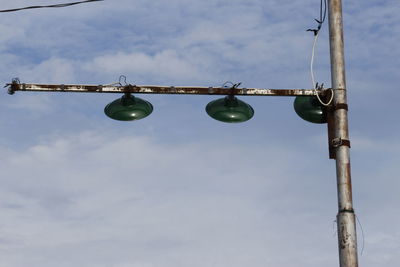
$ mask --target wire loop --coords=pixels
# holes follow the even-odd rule
[[[334,91],[331,87],[329,90],[331,91],[331,96],[328,102],[326,103],[323,102],[320,97],[319,94],[320,90],[321,91],[326,89],[323,89],[324,84],[318,85],[318,82],[315,87],[315,93],[318,100],[322,105],[327,106],[331,105],[332,102],[334,97]]]

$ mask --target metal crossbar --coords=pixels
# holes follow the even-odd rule
[[[14,82],[6,85],[9,86],[9,93],[12,94],[17,91],[50,92],[70,92],[93,93],[125,93],[148,94],[176,94],[199,95],[229,95],[227,94],[254,96],[312,96],[318,94],[323,97],[326,93],[326,90],[304,89],[271,89],[249,88],[209,87],[183,86],[164,86],[142,85],[130,85],[130,84],[122,86],[117,85],[89,85],[67,84],[34,84]]]

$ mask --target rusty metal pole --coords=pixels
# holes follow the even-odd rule
[[[347,103],[345,73],[342,9],[342,4],[341,0],[328,0],[330,45],[331,73],[332,87],[335,93],[333,103],[333,107],[330,112],[333,118],[333,138],[331,141],[335,151],[337,180],[338,206],[337,222],[339,255],[340,267],[358,267],[356,227],[356,220],[352,200],[351,172],[350,165],[350,145],[348,129]]]

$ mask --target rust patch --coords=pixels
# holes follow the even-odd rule
[[[351,200],[352,200],[352,190],[351,173],[351,168],[350,163],[347,163],[345,166],[346,184],[347,182],[348,188],[347,192],[348,194],[348,199]]]

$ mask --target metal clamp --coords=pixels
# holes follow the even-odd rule
[[[13,87],[13,85],[10,85],[7,91],[8,93],[8,94],[12,95],[16,92],[15,91]]]
[[[355,213],[354,209],[342,209],[341,211],[340,209],[338,213],[340,214],[341,213],[350,213],[355,214]]]
[[[337,103],[339,104],[335,104],[333,108],[335,110],[343,109],[347,111],[348,111],[348,105],[344,103]]]
[[[20,80],[18,78],[14,78],[11,83],[7,84],[3,87],[8,87],[8,91],[7,89],[8,94],[12,95],[16,92],[14,91],[20,90]],[[24,90],[25,88],[25,83],[24,85]]]
[[[346,146],[350,148],[351,147],[350,142],[350,140],[344,139],[343,139],[339,137],[340,138],[336,138],[332,139],[332,146],[335,148],[342,146]]]
[[[123,86],[124,88],[124,90],[123,90],[125,94],[129,93],[128,94],[132,93],[134,86],[130,84]]]

